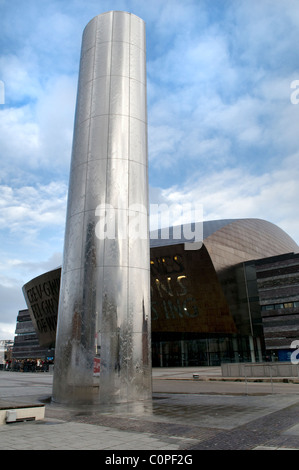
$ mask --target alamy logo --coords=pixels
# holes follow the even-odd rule
[[[295,350],[291,355],[291,363],[296,365],[299,364],[299,340],[294,340],[291,344],[290,348]]]
[[[293,80],[291,83],[290,88],[292,89],[296,89],[291,93],[290,97],[290,100],[292,104],[298,104],[299,102],[299,80]]]
[[[197,250],[201,248],[203,239],[203,209],[201,204],[193,204],[174,204],[170,205],[164,204],[150,204],[151,224],[154,228],[151,232],[150,236],[152,240],[166,240],[181,241],[184,245],[185,250]],[[123,209],[120,202],[117,207],[107,204],[102,204],[98,205],[95,211],[95,215],[99,218],[95,228],[95,233],[98,239],[116,239],[120,240],[131,239],[147,239],[149,235],[148,212],[147,207],[140,204],[132,204],[127,209]]]
[[[0,80],[0,105],[6,104],[5,103],[5,91],[4,82]]]

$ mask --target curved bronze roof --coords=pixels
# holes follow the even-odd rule
[[[258,259],[281,254],[293,252],[299,252],[299,247],[295,241],[283,230],[276,225],[261,219],[230,219],[207,221],[203,221],[203,242],[208,251],[216,270],[218,271],[229,266],[254,259]],[[174,227],[169,228],[169,239],[161,239],[160,235],[161,231],[157,231],[151,232],[151,248],[185,243],[190,241],[184,237],[183,225],[182,224],[181,238],[173,238]],[[176,234],[179,233],[176,226]]]

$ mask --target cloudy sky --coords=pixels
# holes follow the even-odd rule
[[[149,124],[149,176],[151,202],[182,203],[197,201],[203,205],[204,220],[245,217],[263,218],[279,225],[299,243],[299,106],[295,80],[299,80],[299,0],[139,0],[0,0],[0,303],[0,339],[13,339],[18,309],[26,308],[21,289],[23,284],[39,274],[60,265],[62,257],[66,203],[82,30],[95,15],[111,10],[125,10],[133,13],[145,20],[147,27],[148,114]]]

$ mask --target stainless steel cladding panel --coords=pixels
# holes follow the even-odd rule
[[[146,72],[145,47],[145,26],[142,20],[134,15],[119,11],[105,13],[94,18],[86,27],[83,34],[70,177],[64,252],[57,331],[53,391],[53,400],[62,403],[119,403],[151,399],[152,393],[151,376],[150,305],[148,203]],[[94,358],[100,359],[100,377],[94,375]]]

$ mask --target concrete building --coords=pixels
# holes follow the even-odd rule
[[[289,360],[291,354],[293,350],[291,347],[292,342],[299,339],[299,254],[289,253],[284,255],[276,256],[256,261],[255,265],[257,284],[257,288],[261,309],[261,313],[265,343],[265,347],[270,356],[276,356],[280,361]]]
[[[38,333],[33,323],[30,315],[28,309],[23,309],[18,312],[15,334],[12,351],[12,362],[11,367],[16,370],[20,369],[24,370],[24,363],[25,365],[25,370],[32,368],[32,364],[35,364],[37,360],[44,362],[53,360],[54,356],[54,349],[50,349],[41,345],[38,338]]]

